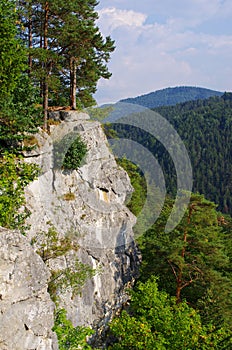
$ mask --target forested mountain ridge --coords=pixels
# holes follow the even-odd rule
[[[204,99],[214,96],[221,96],[223,93],[219,91],[212,90],[200,87],[184,86],[179,87],[167,88],[132,98],[126,98],[119,101],[122,102],[131,103],[141,105],[148,108],[154,108],[162,106],[176,105],[177,103],[181,103],[193,100]]]
[[[213,201],[219,205],[218,209],[226,213],[232,213],[232,200],[231,196],[232,180],[232,93],[226,93],[219,97],[213,97],[203,100],[191,101],[173,106],[165,106],[153,109],[169,121],[175,128],[185,145],[190,159],[193,171],[193,192],[198,192],[205,195],[206,198]],[[138,129],[132,126],[112,123],[111,128],[117,131],[119,137],[123,137],[130,138],[140,143],[154,154],[162,168],[164,174],[166,187],[169,193],[174,196],[176,189],[176,177],[175,168],[170,156],[161,143],[144,130]]]
[[[184,142],[186,146],[191,161],[193,172],[193,192],[198,192],[203,193],[206,197],[219,205],[219,209],[227,213],[232,213],[232,200],[231,196],[232,180],[232,93],[226,93],[220,97],[214,97],[204,100],[192,101],[168,107],[162,107],[155,109],[173,125]]]
[[[111,37],[103,38],[95,25],[97,14],[94,10],[97,0],[75,0],[63,2],[59,0],[33,1],[1,0],[0,5],[0,63],[0,227],[0,259],[1,263],[0,284],[0,343],[4,349],[95,349],[173,350],[186,349],[193,350],[232,349],[232,252],[231,217],[216,212],[215,205],[198,194],[193,194],[182,221],[169,235],[163,230],[173,206],[173,199],[167,196],[158,221],[134,243],[132,229],[136,220],[124,204],[132,189],[127,174],[120,168],[111,154],[100,124],[90,120],[86,114],[71,109],[92,105],[97,82],[101,77],[108,78],[110,74],[106,64],[114,47]],[[122,159],[122,164],[130,173],[135,191],[128,206],[135,215],[139,214],[147,195],[145,180],[136,166]],[[176,179],[170,157],[156,140],[135,131],[135,136],[163,160],[162,165],[167,174],[166,185],[173,193]],[[231,106],[230,95],[225,93],[221,108],[226,118],[222,125],[227,125],[227,106]],[[142,255],[141,276],[129,298],[125,289],[133,287]],[[109,324],[111,318],[122,305],[130,312],[125,315],[125,310]],[[110,327],[109,341],[104,339]],[[43,130],[41,116],[42,110],[44,115]],[[219,128],[220,122],[212,125]],[[137,242],[141,255],[137,250]]]

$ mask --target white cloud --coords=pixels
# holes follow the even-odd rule
[[[209,19],[215,16],[224,16],[227,12],[227,16],[232,13],[232,5],[231,0],[177,0],[164,0],[160,1],[148,0],[139,1],[131,0],[123,0],[119,1],[115,0],[101,0],[99,6],[100,9],[110,7],[128,11],[130,9],[138,13],[144,13],[148,15],[161,15],[174,20],[181,21],[187,25],[195,25],[201,22]]]
[[[231,72],[232,46],[232,35],[216,35],[212,32],[211,34],[195,30],[198,24],[216,16],[220,11],[220,16],[225,16],[221,10],[229,7],[229,1],[209,0],[179,0],[178,6],[173,6],[176,1],[168,0],[157,2],[147,0],[143,2],[134,1],[129,9],[112,7],[102,8],[99,12],[100,17],[98,22],[101,32],[105,35],[110,35],[115,40],[116,48],[109,64],[109,70],[114,74],[109,81],[101,80],[98,85],[99,89],[96,96],[99,103],[116,101],[122,98],[138,95],[161,88],[178,85],[196,85],[223,90],[229,90],[230,84],[230,77],[227,72]],[[158,20],[151,23],[146,21],[149,13],[142,12],[143,3],[147,9],[148,3],[152,9],[159,8],[159,13],[170,8],[171,16],[167,16],[165,21],[160,24]],[[128,5],[131,1],[109,1],[112,5],[117,3],[123,6]],[[140,4],[141,11],[135,11],[136,5]]]
[[[125,10],[117,9],[112,7],[110,8],[106,8],[99,10],[99,24],[104,33],[106,31],[111,32],[117,28],[123,26],[137,27],[141,27],[145,21],[147,17],[147,15],[130,10],[129,11]]]

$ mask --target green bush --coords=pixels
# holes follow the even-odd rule
[[[55,303],[57,300],[57,290],[65,292],[65,291],[70,290],[73,296],[80,293],[87,279],[92,277],[98,272],[90,266],[79,261],[77,257],[70,262],[66,261],[66,267],[61,269],[51,270],[51,276],[50,280],[48,284],[48,291],[52,299]],[[36,247],[36,251],[41,257],[45,263],[52,259],[59,257],[64,256],[69,252],[78,250],[78,246],[74,239],[70,236],[60,237],[54,226],[51,226],[47,232],[40,231],[31,241],[31,244]]]
[[[55,143],[54,146],[54,164],[55,168],[61,168],[67,170],[74,170],[78,168],[83,160],[87,153],[87,147],[85,143],[81,140],[80,136],[72,133],[69,133],[71,134],[65,136],[61,141]]]
[[[81,263],[77,258],[71,263],[68,263],[66,268],[62,269],[54,270],[51,271],[51,278],[48,284],[48,291],[53,301],[57,301],[57,290],[64,292],[68,290],[72,293],[72,296],[75,296],[81,293],[81,291],[86,282],[87,279],[92,277],[96,274],[96,270],[92,269],[89,265]]]
[[[86,342],[87,337],[94,333],[92,329],[85,327],[80,326],[74,327],[69,319],[68,321],[66,314],[67,314],[66,309],[60,309],[56,311],[55,319],[55,323],[53,329],[56,333],[58,338],[59,350],[76,350],[78,349],[89,350],[93,348]]]
[[[41,108],[39,104],[40,100],[35,89],[26,76],[22,76],[17,85],[14,92],[9,96],[3,99],[0,91],[0,152],[9,151],[12,153],[20,153],[22,149],[22,140],[28,140],[38,131],[38,127],[42,124]]]
[[[231,341],[227,338],[229,335],[226,328],[218,329],[211,324],[203,325],[199,314],[184,301],[181,303],[177,304],[175,298],[169,296],[165,291],[158,291],[157,278],[153,276],[145,283],[138,283],[136,289],[131,292],[131,303],[129,313],[123,311],[119,317],[115,317],[110,326],[111,331],[118,341],[107,349],[116,350],[145,350],[177,350],[182,349],[190,350],[227,349],[231,348]]]
[[[30,214],[29,210],[25,206],[26,202],[25,201],[24,190],[27,185],[37,177],[39,171],[38,168],[35,164],[30,164],[24,163],[22,157],[17,157],[12,154],[4,153],[0,160],[0,226],[2,226],[11,229],[20,229],[23,234],[25,227],[25,220]]]

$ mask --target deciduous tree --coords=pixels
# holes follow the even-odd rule
[[[131,292],[131,302],[129,312],[123,311],[120,317],[116,317],[113,321],[110,327],[113,334],[117,339],[114,345],[110,346],[109,349],[120,350],[126,349],[137,350],[156,350],[202,349],[222,349],[229,348],[231,344],[231,340],[226,339],[227,335],[226,329],[222,329],[218,330],[212,325],[203,326],[199,314],[185,302],[176,305],[175,298],[170,297],[166,292],[158,290],[157,279],[153,277],[145,283],[139,283],[134,291]]]

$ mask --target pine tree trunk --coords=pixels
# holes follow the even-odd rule
[[[176,277],[177,284],[176,287],[176,303],[180,303],[181,301],[181,293],[182,289],[192,283],[192,279],[188,281],[187,282],[183,281],[183,270],[181,267]],[[186,252],[187,234],[187,227],[184,232],[183,240],[184,244],[182,249],[181,256],[184,261]],[[192,212],[193,210],[193,205],[190,205],[187,220],[187,225],[190,225]]]
[[[180,269],[177,275],[177,277],[176,282],[177,280],[176,289],[176,302],[177,304],[181,302],[181,298],[182,284],[183,284],[182,277],[183,271],[184,270]]]
[[[43,86],[43,105],[44,123],[44,129],[47,130],[48,109],[48,64],[47,59],[46,57],[45,65],[44,70],[45,68],[45,76]],[[44,43],[43,41],[44,47],[43,45],[44,50],[48,50],[48,42],[47,38],[48,28],[48,21],[49,7],[48,2],[45,3],[44,22],[44,32],[43,30],[44,36]]]
[[[47,125],[48,115],[48,84],[46,80],[46,77],[45,80],[43,88],[43,108],[44,124],[44,130],[47,130],[47,126],[49,125]]]
[[[31,13],[30,15],[28,27],[28,42],[29,50],[31,49],[32,49],[33,45],[32,38],[32,24]],[[30,76],[32,69],[32,57],[30,53],[30,51],[29,51],[28,62],[28,73]]]
[[[70,60],[70,105],[71,109],[76,110],[76,95],[77,81],[76,76],[77,66],[75,57],[71,57]]]

